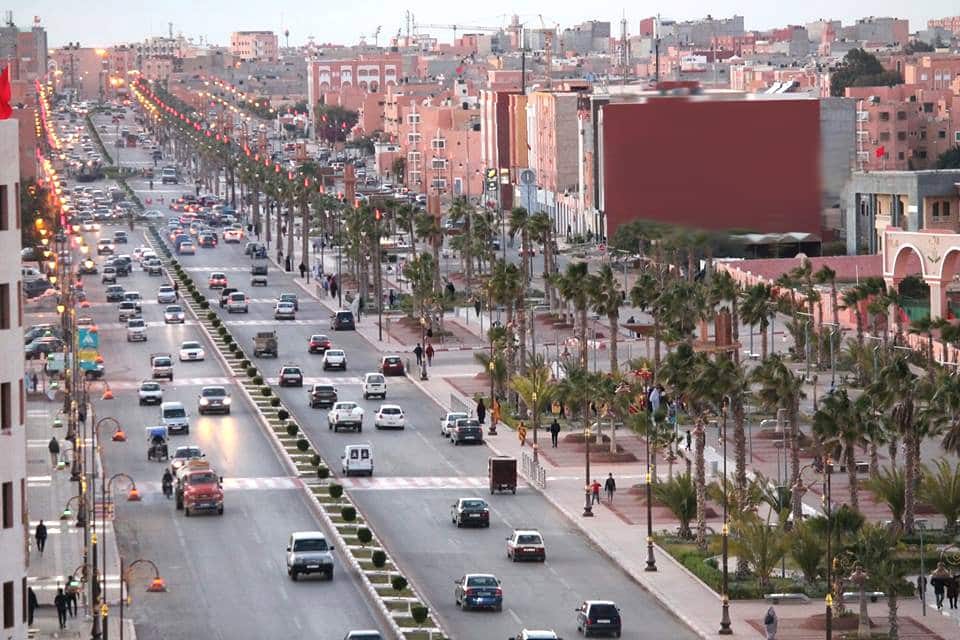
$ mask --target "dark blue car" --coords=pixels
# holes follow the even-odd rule
[[[455,582],[455,602],[465,610],[472,608],[490,608],[498,611],[502,610],[503,595],[500,581],[492,574],[466,574]]]

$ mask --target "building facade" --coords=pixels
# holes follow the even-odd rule
[[[278,36],[271,31],[239,31],[231,33],[230,44],[230,53],[244,61],[254,60],[273,63],[278,61]]]
[[[307,99],[309,104],[313,105],[319,102],[321,94],[332,91],[338,91],[341,87],[355,86],[372,93],[383,92],[386,87],[398,84],[402,77],[402,58],[398,53],[372,57],[362,56],[355,59],[345,60],[328,60],[314,59],[307,62]]]
[[[26,499],[26,443],[24,423],[24,362],[20,356],[4,358],[0,364],[0,511],[0,628],[3,639],[22,640],[27,639],[27,577],[29,526]],[[0,158],[0,255],[17,256],[21,250],[20,233],[18,124],[15,119],[0,121],[0,148],[6,151]],[[0,260],[0,351],[20,354],[23,346],[21,285],[18,259]]]

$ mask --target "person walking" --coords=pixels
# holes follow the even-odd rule
[[[685,443],[686,445],[686,450],[689,451],[691,450],[692,439],[691,432],[688,428],[686,431]]]
[[[48,445],[48,450],[50,454],[51,464],[55,469],[57,467],[60,451],[60,446],[55,436],[52,436],[50,441]]]
[[[38,551],[42,555],[44,551],[48,534],[46,525],[44,524],[43,520],[40,520],[35,531],[35,538]]]
[[[946,587],[946,593],[950,609],[955,610],[958,608],[958,596],[960,596],[960,574],[952,576],[947,582]]]
[[[62,588],[58,588],[58,592],[54,599],[54,605],[58,615],[59,627],[61,630],[66,628],[67,610],[67,598]]]
[[[561,429],[560,425],[556,418],[554,418],[550,425],[549,430],[551,435],[552,447],[557,449],[558,445],[558,439]]]
[[[418,367],[422,364],[423,354],[423,349],[419,342],[413,350],[413,354],[414,352],[416,359]]]
[[[591,485],[591,504],[600,504],[600,495],[601,485],[595,478]]]
[[[302,261],[299,265],[299,269],[301,278],[305,278],[307,268],[303,262]]]
[[[428,366],[432,366],[432,360],[435,352],[433,347],[431,343],[428,343],[425,352],[427,359]]]
[[[950,575],[942,560],[931,574],[930,582],[934,589],[936,604],[938,610],[942,610],[946,586],[949,579]]]
[[[75,589],[67,589],[65,593],[67,600],[67,609],[71,618],[75,618],[77,616],[78,600],[78,591]]]
[[[613,498],[616,490],[616,484],[611,471],[606,480],[604,484],[604,489],[609,503],[613,504],[612,503]]]
[[[179,285],[177,281],[173,281],[173,286],[175,294],[175,299],[179,301]]]
[[[28,600],[28,626],[33,624],[35,610],[37,609],[38,605],[38,600],[36,595],[32,588],[33,587],[28,587],[28,592],[27,596]]]
[[[482,397],[478,399],[476,410],[477,419],[481,426],[485,424],[486,408]]]
[[[776,640],[776,636],[778,628],[778,618],[773,606],[769,607],[764,619],[764,626],[766,634],[766,640]]]

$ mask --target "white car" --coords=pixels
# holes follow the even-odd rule
[[[276,320],[287,319],[291,320],[295,319],[295,305],[291,302],[281,301],[276,304],[274,313],[274,317]]]
[[[462,412],[448,412],[441,420],[441,435],[448,438],[456,425],[458,420],[462,420],[469,419],[470,416],[466,413]]]
[[[381,406],[376,414],[374,424],[377,429],[390,428],[405,429],[405,417],[401,406],[390,404],[385,404]]]
[[[174,304],[177,300],[177,294],[173,287],[169,285],[163,285],[158,288],[157,295],[157,304]]]
[[[379,373],[367,373],[364,378],[363,389],[363,398],[368,399],[375,396],[386,399],[386,384],[384,376]]]
[[[151,380],[144,380],[140,385],[138,391],[139,405],[152,404],[161,404],[163,400],[163,391],[161,386],[158,382]]]
[[[163,213],[157,210],[148,210],[144,212],[143,217],[147,220],[151,220],[155,221],[163,219],[164,217]]]
[[[324,352],[323,359],[323,370],[327,370],[331,368],[340,368],[346,371],[347,365],[347,358],[344,350],[340,349],[329,349]]]
[[[181,344],[179,352],[179,358],[181,362],[186,361],[202,361],[205,357],[205,353],[200,343],[193,341],[186,341]]]
[[[185,314],[183,308],[178,305],[168,305],[164,311],[164,320],[166,324],[177,323],[184,323],[185,319]]]

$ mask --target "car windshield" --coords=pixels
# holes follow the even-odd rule
[[[334,392],[334,387],[327,385],[315,385],[313,389],[313,393],[330,393]]]
[[[146,325],[142,319],[133,319],[128,321],[128,328],[142,328]]]
[[[175,458],[187,459],[192,458],[196,458],[201,457],[201,453],[199,448],[193,447],[186,447],[184,448],[178,448],[174,455]]]
[[[300,369],[296,367],[285,367],[282,371],[283,374],[291,375],[289,374],[297,375],[301,373]]]
[[[456,423],[458,428],[472,428],[476,427],[477,428],[480,426],[478,420],[460,420]]]
[[[217,476],[211,472],[204,472],[202,473],[195,473],[190,475],[188,480],[189,484],[211,484],[217,482]]]
[[[341,350],[328,350],[326,353],[327,356],[335,357],[339,357],[344,356],[344,352]]]
[[[164,410],[164,417],[169,419],[170,418],[182,418],[186,417],[186,410],[182,407],[175,407]]]
[[[181,348],[184,349],[199,349],[200,347],[199,343],[195,342],[184,342]]]
[[[230,297],[230,301],[237,302],[246,300],[245,299],[245,294],[239,293],[233,293]]]
[[[517,536],[517,544],[541,544],[542,540],[540,536],[536,534],[522,534]]]
[[[349,402],[345,402],[337,404],[337,408],[341,410],[351,410],[357,407],[356,403]]]
[[[282,301],[294,302],[297,298],[296,295],[292,294],[281,294],[280,299]]]
[[[171,313],[182,313],[182,309],[178,306],[171,306],[166,308],[166,312]]]
[[[156,391],[161,389],[159,383],[151,382],[146,382],[141,385],[141,389],[145,391]]]
[[[496,578],[492,576],[472,576],[467,578],[467,586],[472,587],[495,587],[499,586]]]
[[[383,376],[378,374],[374,375],[369,375],[367,379],[368,383],[372,383],[376,384],[385,382]]]
[[[159,357],[154,360],[154,365],[163,367],[164,366],[170,366],[172,360],[168,357]]]
[[[385,359],[385,363],[391,365],[398,364],[400,361],[399,357],[390,357]]]
[[[202,389],[202,396],[207,397],[212,397],[227,396],[225,388],[216,387],[210,387]]]
[[[470,416],[464,413],[452,413],[447,415],[447,420],[450,422],[456,423],[457,421],[466,419]]]
[[[384,407],[381,409],[381,413],[387,415],[402,415],[402,410],[398,407]]]
[[[322,538],[310,538],[306,539],[299,539],[294,542],[293,550],[296,552],[324,551],[328,551],[328,546],[326,540]]]
[[[485,509],[487,505],[484,501],[480,500],[464,500],[462,503],[462,509],[469,511],[477,510],[481,510]]]
[[[174,289],[171,287],[163,286],[165,287],[160,287],[158,293],[173,293]]]

